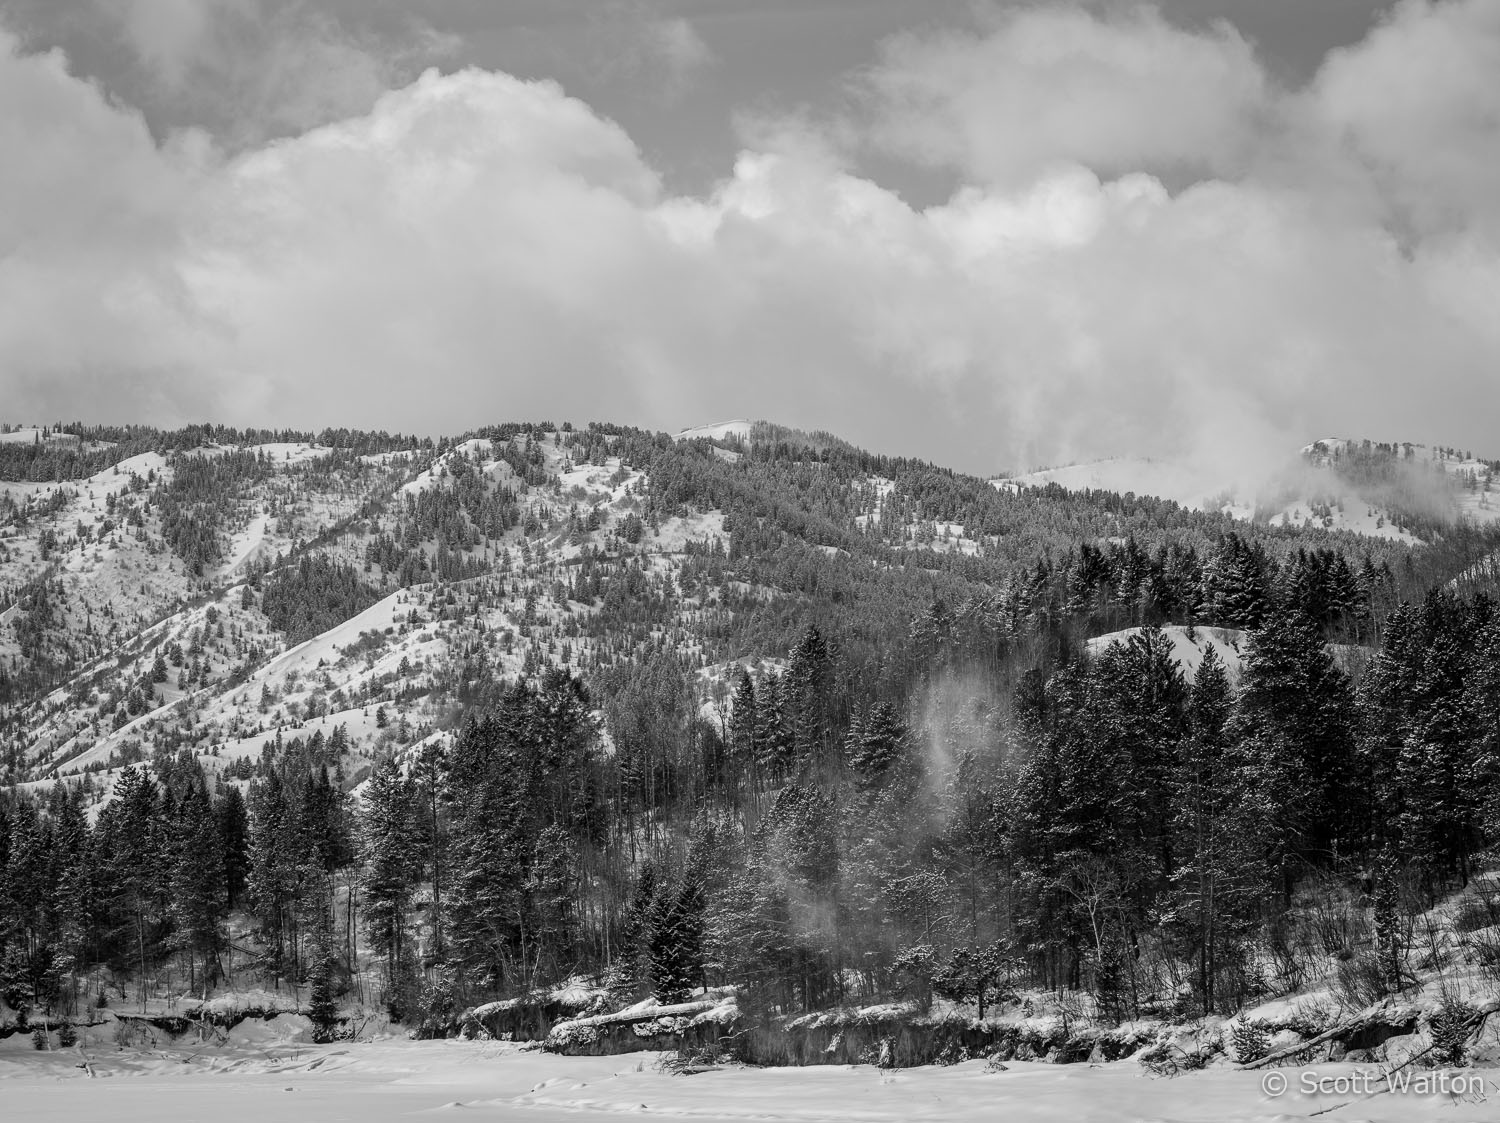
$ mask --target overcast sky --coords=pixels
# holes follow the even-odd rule
[[[740,416],[769,418],[979,472],[1121,453],[1252,452],[1339,434],[1452,443],[1500,453],[1500,0],[1185,0],[1014,4],[911,0],[0,0],[0,419],[366,426],[439,433],[504,419],[616,420],[669,429]]]

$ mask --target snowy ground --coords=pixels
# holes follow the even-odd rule
[[[678,433],[676,439],[683,440],[699,439],[724,440],[733,437],[749,442],[753,423],[743,419],[685,429]]]
[[[1184,463],[1176,460],[1141,457],[1117,457],[1102,460],[1040,470],[992,481],[997,487],[1040,486],[1055,483],[1070,491],[1091,489],[1156,496],[1172,500],[1189,509],[1200,510],[1210,504],[1210,498],[1233,489],[1236,481],[1233,466],[1219,465],[1208,467]]]
[[[1186,626],[1167,625],[1161,629],[1172,643],[1172,655],[1186,678],[1192,682],[1207,650],[1212,647],[1224,665],[1231,679],[1237,681],[1243,671],[1246,634],[1240,630],[1197,626],[1193,638],[1189,640]],[[1134,627],[1091,638],[1086,642],[1090,655],[1101,656],[1114,642],[1126,643],[1143,629]]]
[[[120,1049],[107,1040],[86,1047],[92,1079],[78,1051],[36,1052],[22,1034],[0,1042],[0,1097],[7,1118],[63,1121],[109,1119],[117,1123],[169,1119],[212,1119],[219,1123],[282,1119],[377,1122],[423,1116],[537,1121],[640,1118],[790,1121],[797,1123],[1020,1120],[1065,1123],[1132,1120],[1211,1121],[1290,1120],[1344,1104],[1330,1116],[1336,1120],[1500,1120],[1500,1092],[1493,1069],[1464,1074],[1481,1079],[1487,1099],[1429,1093],[1305,1093],[1304,1081],[1351,1079],[1374,1068],[1340,1064],[1273,1070],[1288,1083],[1282,1095],[1268,1095],[1262,1074],[1223,1067],[1170,1079],[1154,1078],[1130,1061],[1098,1066],[1014,1062],[1003,1072],[987,1072],[983,1061],[889,1073],[869,1066],[721,1070],[679,1077],[655,1070],[656,1054],[563,1058],[497,1043],[385,1040],[316,1046],[300,1044],[272,1023],[244,1023],[226,1045],[181,1045],[156,1049]]]
[[[990,481],[995,487],[1012,489],[1056,484],[1072,492],[1090,489],[1149,495],[1172,500],[1191,510],[1216,509],[1242,521],[1264,516],[1272,526],[1311,526],[1416,544],[1422,540],[1395,525],[1391,514],[1364,499],[1325,466],[1258,473],[1247,479],[1233,462],[1209,463],[1139,457],[1114,458],[1038,470]],[[1439,466],[1462,486],[1454,492],[1453,513],[1480,523],[1500,520],[1500,499],[1483,489],[1488,478],[1486,463],[1477,459],[1436,459],[1431,451],[1419,446],[1419,462]],[[1348,442],[1330,439],[1320,442],[1326,447],[1340,446]],[[1302,449],[1304,457],[1313,454],[1314,445]]]

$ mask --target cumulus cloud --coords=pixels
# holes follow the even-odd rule
[[[195,122],[212,130],[229,147],[240,148],[368,111],[378,97],[394,85],[408,83],[422,67],[454,51],[458,41],[413,20],[398,39],[352,35],[330,15],[292,0],[95,0],[100,11],[116,25],[150,81],[152,95],[191,105]]]
[[[1500,236],[1500,33],[1500,4],[1490,0],[1406,0],[1358,46],[1332,52],[1302,103],[1309,116],[1372,177],[1396,220],[1411,227],[1418,236],[1459,233],[1479,227],[1492,239]]]
[[[175,416],[179,405],[193,411],[189,389],[170,374],[191,358],[191,341],[198,330],[175,271],[184,217],[200,195],[212,156],[200,136],[187,135],[158,146],[139,115],[110,104],[96,88],[69,76],[60,53],[20,56],[13,39],[0,35],[0,123],[0,264],[0,398],[7,414],[46,405],[75,413],[92,401],[143,416],[159,411]],[[196,404],[206,410],[214,400],[200,395]]]
[[[841,146],[764,133],[711,193],[671,196],[624,130],[556,86],[478,70],[425,74],[360,113],[233,154],[189,133],[158,144],[137,116],[68,74],[63,59],[0,42],[0,107],[0,142],[0,162],[25,174],[0,179],[0,393],[7,417],[135,418],[310,426],[349,424],[448,432],[507,417],[608,418],[671,428],[722,416],[766,416],[976,470],[1127,452],[1284,450],[1333,431],[1484,446],[1498,410],[1500,266],[1488,197],[1473,188],[1494,119],[1463,119],[1440,91],[1392,122],[1357,96],[1403,36],[1435,38],[1443,51],[1414,53],[1456,81],[1468,71],[1449,52],[1494,50],[1493,0],[1405,7],[1364,44],[1337,55],[1305,90],[1274,91],[1246,45],[1226,28],[1188,34],[1149,14],[1122,19],[1036,10],[968,35],[894,44],[866,88],[907,91],[934,66],[984,85],[990,64],[1044,45],[1044,85],[1080,81],[1075,129],[1062,96],[1039,131],[1004,104],[984,130],[985,97],[929,105],[926,125],[905,94],[862,129],[883,145],[905,130],[964,172],[967,183],[944,204],[918,210],[835,155]],[[1150,56],[1232,78],[1235,90],[1167,140],[1131,123],[1187,94],[1171,73],[1153,91]],[[1476,145],[1475,167],[1438,175],[1422,160],[1423,116],[1448,139]],[[1120,82],[1134,106],[1111,136],[1085,128],[1104,89]],[[1058,62],[1057,19],[1078,29],[1089,64]]]
[[[1203,34],[1175,28],[1150,6],[1102,17],[1078,8],[997,10],[979,30],[900,35],[886,44],[881,57],[855,84],[878,108],[871,139],[899,154],[957,168],[974,180],[1011,186],[1025,183],[1061,163],[1079,163],[1106,175],[1134,172],[1235,172],[1244,164],[1269,101],[1267,77],[1248,43],[1226,22]]]
[[[210,40],[212,30],[224,14],[232,13],[244,16],[254,11],[252,0],[116,0],[112,3],[99,3],[100,10],[117,20],[122,34],[142,63],[168,87],[179,87]]]

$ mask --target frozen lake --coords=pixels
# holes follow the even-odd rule
[[[233,1123],[299,1120],[379,1122],[430,1113],[464,1118],[551,1121],[654,1117],[700,1120],[823,1121],[1037,1121],[1061,1123],[1132,1120],[1179,1121],[1288,1120],[1345,1103],[1327,1118],[1343,1123],[1361,1120],[1500,1120],[1500,1099],[1493,1070],[1483,1071],[1490,1099],[1459,1099],[1435,1093],[1303,1095],[1303,1073],[1348,1078],[1359,1070],[1347,1064],[1276,1070],[1288,1077],[1288,1091],[1274,1098],[1262,1088],[1262,1074],[1221,1068],[1170,1079],[1153,1078],[1129,1061],[1098,1067],[1016,1062],[1003,1072],[987,1072],[983,1061],[886,1073],[868,1066],[785,1069],[730,1068],[684,1077],[656,1070],[657,1053],[567,1059],[497,1043],[389,1040],[314,1046],[272,1039],[132,1051],[97,1042],[84,1051],[94,1076],[87,1074],[78,1051],[36,1052],[21,1034],[0,1043],[0,1099],[6,1119],[126,1123],[186,1119]]]

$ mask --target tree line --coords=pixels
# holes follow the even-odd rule
[[[1469,877],[1500,834],[1500,616],[1490,599],[1439,591],[1390,613],[1379,648],[1357,681],[1340,667],[1319,623],[1293,602],[1274,603],[1243,641],[1238,669],[1205,643],[1194,674],[1183,673],[1168,633],[1150,625],[1092,658],[1066,643],[1002,678],[963,656],[940,626],[927,636],[928,673],[903,682],[812,625],[780,662],[741,667],[718,707],[707,706],[696,674],[670,652],[583,679],[557,668],[469,695],[467,719],[453,737],[346,777],[347,739],[292,741],[253,772],[212,773],[186,752],[123,770],[92,825],[79,788],[0,801],[0,999],[12,1008],[72,1012],[89,1003],[144,1000],[148,978],[198,992],[252,982],[384,1002],[397,1017],[438,1027],[458,1006],[590,974],[619,990],[674,1000],[703,985],[738,985],[748,1009],[787,1014],[839,1002],[939,993],[984,1003],[1026,986],[1087,992],[1108,1015],[1227,1012],[1261,994],[1298,985],[1323,954],[1337,960],[1340,987],[1371,998],[1411,986],[1417,949],[1410,918]],[[1307,902],[1340,896],[1354,905],[1335,947],[1313,947]],[[244,934],[237,959],[228,940],[231,915]]]

